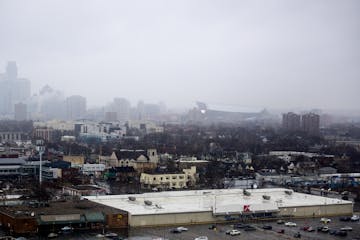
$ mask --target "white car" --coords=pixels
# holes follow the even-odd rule
[[[352,231],[353,230],[352,227],[348,226],[344,226],[346,227],[343,227],[339,230],[346,231]]]
[[[181,232],[188,231],[188,228],[187,228],[180,226],[181,227],[177,227],[176,229]]]
[[[291,227],[295,227],[298,225],[296,223],[292,222],[287,222],[286,221],[285,226]]]
[[[195,240],[208,240],[208,237],[206,236],[200,236],[194,239]]]
[[[358,215],[354,215],[351,217],[351,221],[359,221],[360,220],[360,216]]]
[[[327,218],[322,218],[321,217],[320,222],[327,224],[325,223],[330,223],[331,221],[331,219]]]
[[[229,234],[232,236],[239,235],[242,233],[238,230],[234,229],[235,230],[231,230]]]

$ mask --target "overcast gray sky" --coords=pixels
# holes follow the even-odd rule
[[[7,60],[17,60],[20,75],[31,80],[33,93],[46,84],[63,91],[66,95],[79,94],[87,97],[89,105],[101,105],[111,101],[113,97],[126,97],[134,103],[140,99],[150,102],[165,101],[169,107],[192,106],[196,100],[217,104],[228,104],[251,107],[285,108],[290,107],[315,108],[359,109],[360,93],[360,1],[303,0],[225,1],[199,1],[195,0],[163,1],[122,1],[86,0],[82,1],[64,0],[59,1],[37,0],[0,0],[0,72],[4,71]]]

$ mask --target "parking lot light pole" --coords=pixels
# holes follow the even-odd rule
[[[45,150],[45,148],[43,140],[37,140],[36,143],[36,149],[38,152],[40,157],[39,170],[39,183],[41,187],[42,179],[42,156]]]

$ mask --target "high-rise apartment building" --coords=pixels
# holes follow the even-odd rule
[[[67,98],[66,99],[66,115],[68,120],[72,120],[79,119],[84,117],[86,113],[86,98],[81,96],[75,95]]]
[[[288,131],[298,131],[301,129],[301,125],[300,122],[301,118],[300,115],[296,114],[292,112],[288,112],[290,113],[283,114],[282,119],[282,124],[284,129]]]
[[[312,113],[309,113],[302,115],[302,130],[310,135],[314,135],[315,136],[319,135],[320,131],[320,126],[319,128],[320,122],[320,117],[318,114]]]

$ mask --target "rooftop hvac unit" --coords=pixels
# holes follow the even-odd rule
[[[136,197],[130,196],[127,198],[131,201],[136,201]]]
[[[289,190],[285,190],[285,194],[290,195],[292,195],[293,191]]]
[[[262,196],[264,200],[270,200],[271,197],[268,195],[264,195]]]
[[[150,206],[152,205],[152,202],[148,200],[146,200],[144,201],[145,205]]]

